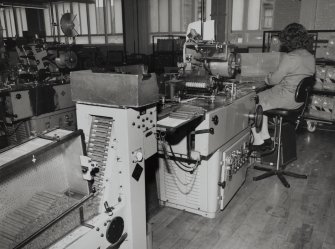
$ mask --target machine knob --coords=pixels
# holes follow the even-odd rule
[[[137,151],[135,155],[135,157],[137,161],[137,162],[141,162],[143,159],[143,153],[141,151]]]
[[[227,165],[231,165],[232,163],[232,158],[231,157],[227,157],[226,159],[226,163]]]
[[[217,125],[219,121],[219,119],[217,115],[216,115],[212,117],[212,122],[215,124],[213,125]]]

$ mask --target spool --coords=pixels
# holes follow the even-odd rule
[[[232,73],[231,67],[229,65],[228,61],[226,62],[210,62],[209,65],[210,70],[213,75],[218,75],[224,77],[232,77],[233,74]]]

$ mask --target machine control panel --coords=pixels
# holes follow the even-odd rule
[[[220,208],[223,209],[227,205],[229,201],[241,186],[245,180],[247,167],[250,163],[248,157],[249,152],[248,148],[249,138],[249,134],[247,131],[244,136],[239,139],[228,148],[222,152],[221,171],[221,176],[219,184],[221,186],[220,191],[221,199]]]
[[[248,161],[248,151],[247,146],[245,141],[241,146],[242,147],[232,151],[230,154],[226,155],[225,162],[226,168],[228,175],[228,180],[231,181],[233,177],[233,175],[237,173]]]
[[[132,125],[133,126],[137,127],[137,129],[141,130],[144,132],[145,132],[155,127],[156,125],[156,112],[150,109],[151,110],[147,110],[138,114],[135,120],[133,120]]]

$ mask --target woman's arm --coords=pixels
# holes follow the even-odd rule
[[[272,73],[271,73],[266,77],[265,82],[269,85],[276,85],[280,83],[284,77],[288,75],[288,74],[292,69],[293,63],[292,65],[292,60],[291,60],[289,55],[284,53],[276,71]]]

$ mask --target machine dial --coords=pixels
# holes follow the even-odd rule
[[[135,159],[136,157],[137,162],[141,162],[143,159],[143,153],[141,151],[137,151],[135,154]]]

